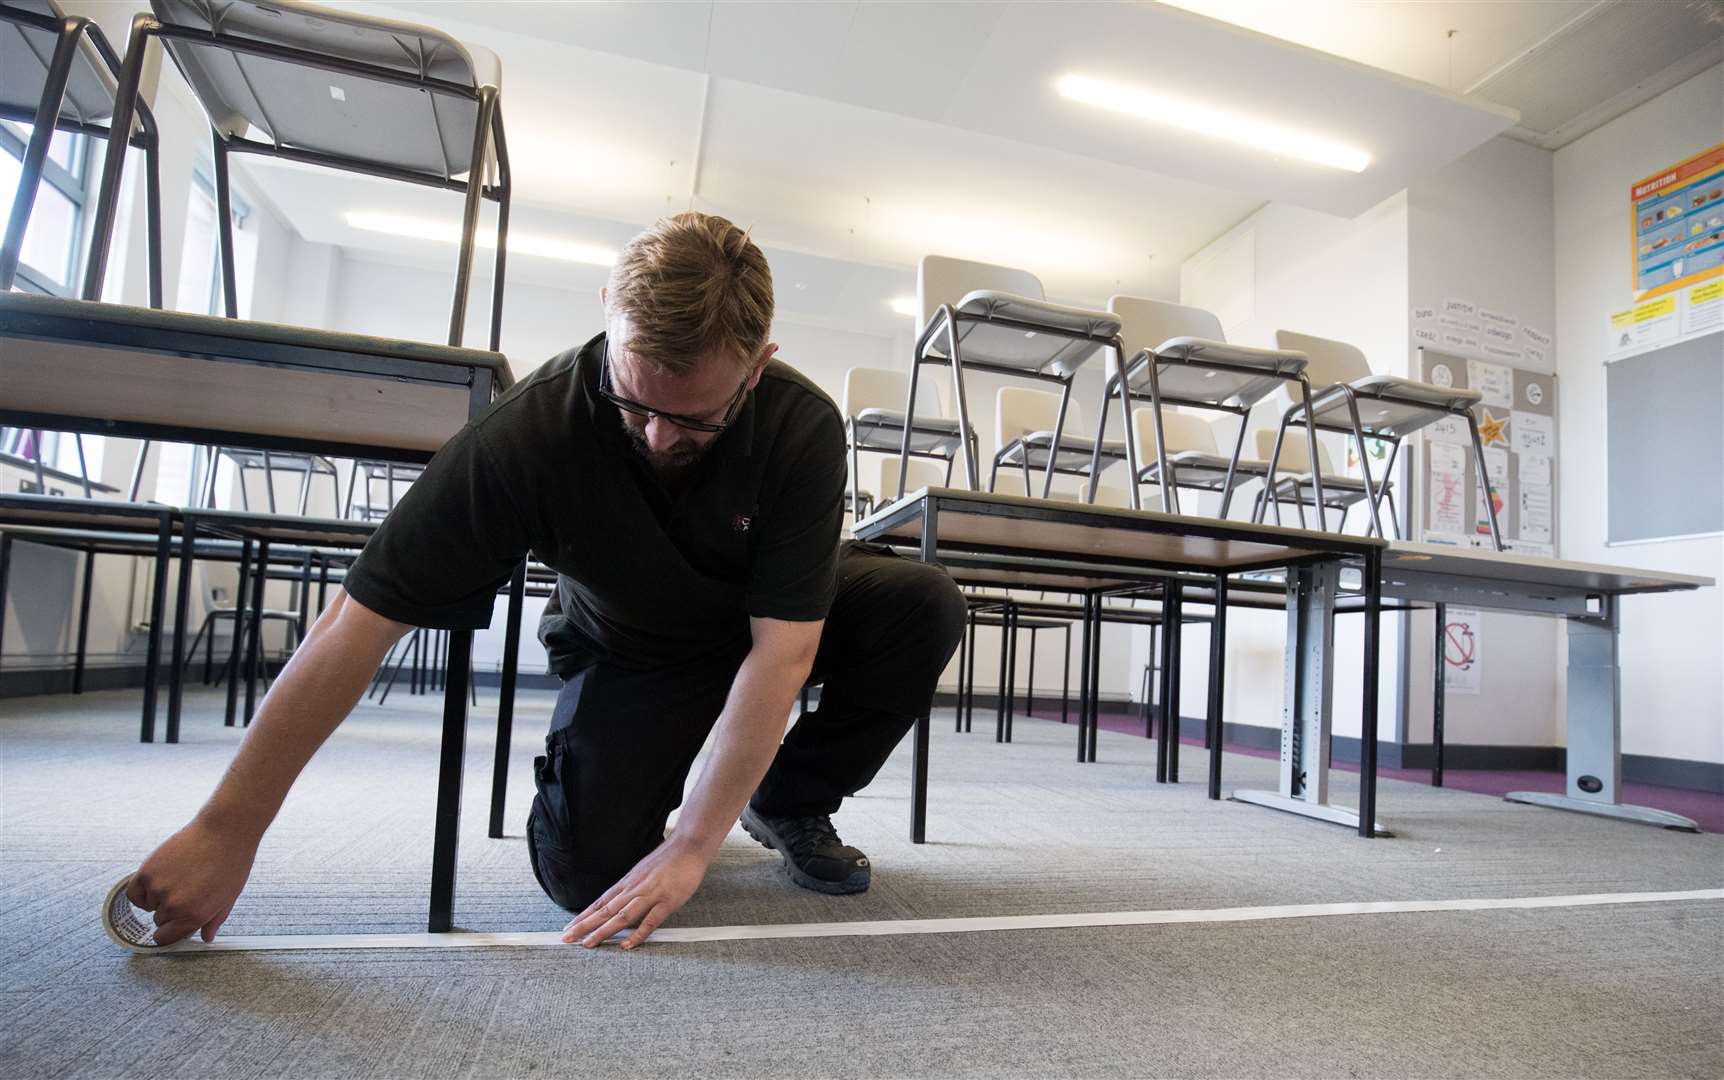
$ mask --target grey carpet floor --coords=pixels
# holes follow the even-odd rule
[[[556,948],[132,957],[108,944],[93,916],[103,891],[200,805],[231,755],[239,733],[219,726],[219,697],[193,694],[180,746],[136,744],[134,692],[0,701],[0,1077],[691,1075],[1472,1076],[1724,1076],[1724,903],[1692,902],[1616,908],[1393,915],[1270,923],[1032,931],[941,936],[717,942],[598,953]],[[1153,742],[1103,732],[1097,765],[1076,764],[1074,729],[1025,720],[1012,746],[950,731],[949,714],[934,724],[929,844],[908,844],[907,746],[836,822],[875,861],[875,886],[863,897],[827,898],[792,887],[771,854],[734,832],[695,898],[672,922],[684,926],[1720,888],[1724,883],[1724,837],[1679,834],[1392,781],[1381,784],[1380,815],[1399,837],[1367,842],[1340,828],[1202,796],[1203,754],[1185,751],[1186,784],[1153,785]],[[421,931],[438,735],[433,702],[396,696],[386,709],[362,706],[307,770],[261,850],[252,881],[224,934]],[[484,838],[494,697],[482,697],[469,742],[457,923],[473,930],[550,930],[567,920],[534,885],[520,833],[531,797],[530,761],[552,699],[528,694],[517,721],[506,840]],[[1228,756],[1228,786],[1273,786],[1273,761]],[[1336,776],[1337,801],[1351,801],[1353,777]]]

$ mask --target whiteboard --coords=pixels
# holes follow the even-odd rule
[[[1715,333],[1605,364],[1606,407],[1608,542],[1612,544],[1641,542],[1724,532],[1724,333]]]

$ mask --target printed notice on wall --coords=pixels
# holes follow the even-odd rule
[[[1466,490],[1465,474],[1466,452],[1459,446],[1433,442],[1428,444],[1430,470],[1428,528],[1429,532],[1459,537],[1465,533],[1464,497]]]
[[[1552,490],[1549,484],[1523,483],[1520,488],[1519,523],[1519,535],[1522,540],[1540,544],[1552,543]]]
[[[1480,361],[1468,360],[1468,385],[1482,393],[1482,403],[1488,406],[1500,408],[1511,408],[1513,404],[1513,370],[1507,365]]]
[[[1548,485],[1552,484],[1551,458],[1547,456],[1532,456],[1523,452],[1518,455],[1519,469],[1519,479],[1522,484],[1539,484]]]
[[[1450,606],[1445,609],[1446,623],[1444,627],[1444,688],[1447,693],[1478,694],[1481,686],[1480,627],[1480,611]]]
[[[1490,489],[1489,493],[1500,527],[1504,526],[1503,517],[1509,474],[1509,455],[1507,449],[1487,448],[1483,453]],[[1485,504],[1485,493],[1481,490],[1475,490],[1475,534],[1485,536],[1490,536],[1490,513]]]
[[[1705,334],[1724,328],[1724,281],[1712,281],[1687,290],[1683,312],[1681,333],[1685,336]]]
[[[1524,458],[1528,456],[1547,458],[1554,453],[1555,443],[1554,417],[1515,409],[1512,413],[1511,427],[1514,451]]]

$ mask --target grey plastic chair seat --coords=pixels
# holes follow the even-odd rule
[[[1388,438],[1404,436],[1448,415],[1461,413],[1483,400],[1479,390],[1439,386],[1390,375],[1373,375],[1349,383],[1357,396],[1360,424],[1366,434]],[[1317,426],[1351,431],[1351,423],[1345,395],[1337,392],[1323,391],[1316,395],[1314,410]],[[1295,417],[1303,410],[1295,410]]]
[[[1225,484],[1231,458],[1225,456],[1197,451],[1182,451],[1167,455],[1168,465],[1180,487],[1221,490]],[[1234,485],[1251,478],[1260,478],[1267,475],[1268,465],[1267,461],[1240,459],[1234,470]],[[1159,465],[1152,461],[1139,471],[1140,482],[1154,482],[1159,475]]]
[[[1251,407],[1303,371],[1309,362],[1304,353],[1288,350],[1254,348],[1201,337],[1180,336],[1168,340],[1151,350],[1142,350],[1128,367],[1130,391],[1147,396],[1149,392],[1147,354],[1152,352],[1157,359],[1156,376],[1162,398],[1229,408]],[[1249,369],[1235,372],[1202,365],[1223,364]]]
[[[869,408],[859,411],[852,421],[856,449],[898,452],[901,446],[905,420],[904,412],[877,408]],[[917,416],[911,432],[910,453],[949,455],[956,452],[961,443],[959,422],[955,419],[937,417]]]
[[[37,27],[0,19],[0,106],[33,115],[41,100],[55,46],[55,35]],[[106,123],[112,116],[115,83],[89,39],[83,39],[72,65],[59,115],[62,120],[94,124]],[[51,0],[4,0],[5,7],[58,19],[65,15]]]
[[[1050,373],[1066,379],[1103,347],[1100,341],[1072,338],[973,319],[958,321],[957,334],[964,363],[982,362],[1029,372]],[[992,290],[978,290],[967,293],[955,308],[957,314],[1032,323],[1073,334],[1111,338],[1119,334],[1120,320],[1109,312],[1056,304],[1043,300]],[[928,356],[945,356],[943,336],[936,336],[928,350]]]
[[[1021,466],[1027,453],[1029,468],[1044,469],[1047,465],[1054,434],[1050,431],[1039,431],[1024,435],[1003,449],[999,458],[999,465]],[[1093,437],[1066,434],[1060,439],[1055,466],[1055,472],[1088,475],[1095,446]],[[1103,466],[1127,459],[1125,442],[1106,441],[1102,444],[1099,463]]]
[[[244,137],[254,127],[266,142],[448,179],[471,171],[478,101],[257,55],[249,55],[169,37],[166,45],[222,135]],[[493,53],[468,47],[436,29],[301,3],[239,0],[151,0],[152,9],[161,23],[311,52],[474,88],[499,85],[500,65]]]

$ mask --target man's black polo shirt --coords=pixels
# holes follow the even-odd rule
[[[624,435],[619,411],[595,392],[604,335],[549,361],[446,444],[380,527],[346,577],[345,590],[367,608],[401,623],[445,629],[483,629],[490,621],[495,595],[528,551],[559,573],[558,588],[539,627],[554,672],[566,674],[597,658],[636,667],[655,667],[690,660],[729,646],[747,633],[750,615],[802,622],[824,618],[832,602],[847,469],[842,419],[832,400],[793,368],[773,360],[729,427],[709,446],[680,495],[670,495]]]

